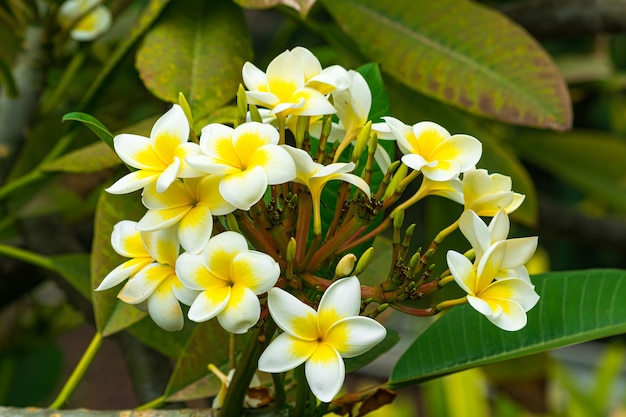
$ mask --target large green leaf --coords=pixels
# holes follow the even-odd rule
[[[511,141],[511,145],[520,153],[523,158],[528,160],[588,193],[613,209],[626,213],[626,142],[620,137],[597,131],[574,130],[574,131],[561,134],[549,132],[525,131]]]
[[[209,2],[201,0],[178,0],[174,6],[167,8],[160,20],[147,34],[137,54],[136,64],[145,85],[156,96],[166,101],[177,103],[179,92],[183,92],[189,102],[195,117],[202,117],[233,99],[241,80],[241,69],[245,61],[252,59],[251,44],[242,10],[230,1],[218,0]]]
[[[64,115],[62,119],[64,121],[68,121],[68,120],[81,122],[87,127],[95,134],[112,150],[114,149],[113,144],[113,134],[98,120],[94,117],[86,113],[78,112],[72,112]]]
[[[54,270],[58,273],[75,289],[84,297],[88,300],[91,300],[90,273],[90,255],[86,253],[79,253],[75,254],[68,254],[49,257],[49,261],[50,261]]]
[[[141,205],[139,196],[135,194],[119,196],[109,194],[103,191],[99,200],[95,216],[94,237],[91,264],[91,288],[96,288],[107,274],[114,268],[126,260],[115,252],[111,246],[110,240],[114,225],[118,222],[125,219],[132,220],[138,220],[145,210]],[[105,336],[112,334],[125,328],[142,319],[146,314],[135,307],[120,301],[116,298],[120,286],[104,291],[93,291],[92,296],[97,330]]]
[[[521,28],[503,16],[483,6],[465,0],[398,0],[391,2],[372,0],[323,0],[324,5],[347,34],[351,36],[369,59],[381,63],[383,70],[411,88],[442,101],[478,114],[517,124],[552,128],[562,130],[571,126],[571,106],[567,88],[554,63],[540,45]]]
[[[457,371],[608,336],[626,332],[626,305],[623,301],[626,296],[626,270],[615,270],[605,269],[541,274],[533,277],[537,292],[542,297],[539,302],[528,314],[528,325],[518,332],[506,332],[496,327],[468,305],[454,308],[436,321],[412,344],[399,360],[392,372],[390,379],[391,385],[397,387],[420,382]]]
[[[52,161],[42,163],[41,169],[45,171],[83,173],[89,173],[96,172],[122,164],[120,158],[103,142],[96,142],[62,156]]]

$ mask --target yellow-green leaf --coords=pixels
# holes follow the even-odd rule
[[[113,167],[121,164],[119,157],[103,142],[97,142],[92,144],[71,152],[52,161],[44,163],[40,168],[45,171],[83,173],[97,172],[104,169]]]
[[[224,0],[217,0],[209,2],[201,0],[179,0],[166,9],[160,19],[146,35],[136,57],[136,66],[145,85],[153,94],[161,99],[174,103],[178,102],[179,92],[183,93],[189,102],[195,119],[202,117],[233,99],[241,80],[241,69],[245,61],[252,59],[251,43],[242,10],[230,1]]]
[[[511,123],[564,130],[571,126],[571,105],[567,88],[554,62],[538,43],[520,27],[495,11],[473,2],[462,0],[396,0],[390,3],[373,0],[322,0],[324,5],[346,33],[352,37],[361,50],[368,58],[381,64],[384,71],[414,90],[475,113]]]

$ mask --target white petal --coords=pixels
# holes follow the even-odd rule
[[[156,183],[149,184],[144,189],[142,193],[142,202],[146,208],[156,210],[170,209],[171,208],[191,205],[195,203],[193,195],[182,181],[174,181],[165,192],[161,193],[157,192]]]
[[[182,329],[184,324],[184,316],[178,300],[172,290],[170,281],[176,277],[167,280],[161,284],[147,300],[147,307],[151,318],[158,326],[168,331],[178,331]]]
[[[261,355],[258,362],[259,371],[275,373],[281,373],[295,368],[305,362],[310,356],[316,348],[317,342],[313,341],[306,342],[294,337],[287,333],[282,333],[274,339]]]
[[[329,402],[335,397],[342,387],[345,377],[345,365],[338,352],[331,347],[324,344],[319,344],[318,348],[312,356],[305,362],[305,374],[310,388],[314,395],[322,402]]]
[[[137,259],[132,259],[125,262],[115,268],[104,278],[96,289],[96,291],[101,291],[109,289],[119,284],[129,277],[137,272],[152,262],[151,258],[141,258]]]
[[[162,173],[158,171],[140,170],[129,173],[121,178],[109,187],[104,190],[111,194],[127,194],[138,190],[156,181]]]
[[[202,253],[202,257],[205,267],[215,275],[226,281],[231,281],[231,265],[233,260],[240,252],[244,252],[248,250],[247,242],[241,234],[231,231],[226,231],[212,237],[206,245]]]
[[[140,233],[136,230],[137,222],[128,220],[122,220],[114,225],[113,231],[111,235],[111,244],[116,253],[128,258],[150,257],[142,241]]]
[[[186,252],[193,253],[198,253],[202,251],[211,236],[213,229],[213,219],[210,209],[205,205],[198,205],[189,211],[182,219],[178,225],[178,238],[182,247]]]
[[[190,307],[188,314],[189,319],[196,322],[201,322],[206,321],[216,316],[223,311],[227,304],[230,296],[230,292],[231,288],[227,286],[223,286],[204,291],[199,294],[198,295]]]
[[[205,290],[208,288],[218,285],[224,285],[223,281],[219,282],[209,272],[206,268],[203,261],[202,256],[185,252],[178,257],[176,264],[176,273],[177,275],[184,285],[193,290]]]
[[[121,300],[130,304],[137,304],[146,300],[164,280],[175,272],[172,267],[156,263],[152,263],[142,269],[137,273],[127,282],[118,295]]]
[[[476,290],[476,273],[472,264],[465,256],[457,252],[451,250],[448,251],[446,256],[448,268],[453,276],[455,281],[463,290],[469,294],[473,294]]]
[[[358,356],[368,351],[382,341],[386,335],[386,328],[371,318],[358,316],[344,318],[333,325],[325,336],[324,340],[333,346],[343,358],[350,358]]]
[[[229,332],[236,334],[243,334],[250,328],[256,324],[260,316],[260,304],[256,295],[246,287],[239,285],[234,285],[231,290],[230,297],[227,304],[221,313],[218,314],[217,318],[221,326]]]
[[[483,222],[481,218],[477,216],[475,212],[471,210],[465,210],[460,217],[459,222],[459,228],[471,245],[475,251],[477,260],[481,257],[484,252],[491,244],[491,238],[488,226]]]
[[[150,139],[142,136],[131,134],[121,134],[114,137],[114,147],[117,154],[123,162],[135,168],[153,170],[162,170],[167,165],[161,161],[151,147],[150,143]]]
[[[267,177],[262,167],[257,166],[237,174],[232,174],[225,177],[220,181],[219,190],[223,198],[231,204],[241,210],[248,210],[264,196],[268,184]]]
[[[320,62],[311,51],[303,47],[297,46],[290,51],[291,55],[296,58],[300,65],[300,69],[302,70],[306,80],[308,80],[318,75],[322,72],[322,68]]]
[[[248,163],[248,167],[260,166],[266,173],[269,185],[282,184],[295,179],[296,175],[296,166],[290,154],[281,147],[274,145],[267,145],[259,148],[252,154]]]
[[[140,220],[137,225],[137,229],[141,231],[154,231],[167,228],[179,222],[191,209],[191,207],[177,207],[175,208],[160,210],[148,210],[144,216]]]
[[[289,293],[279,288],[273,288],[268,291],[268,305],[270,313],[279,328],[291,335],[300,339],[305,340],[314,341],[319,337],[316,320],[317,314],[313,308],[305,304]]]
[[[245,62],[243,66],[242,71],[242,76],[244,83],[248,90],[257,91],[267,88],[267,83],[265,73],[259,69],[253,64],[249,62]]]
[[[489,232],[491,236],[491,243],[506,239],[509,233],[510,226],[509,219],[507,214],[504,210],[500,210],[492,219],[489,225]]]
[[[242,285],[248,288],[255,294],[261,294],[266,292],[275,285],[280,275],[280,268],[277,262],[270,256],[262,252],[252,251],[246,251],[238,254],[234,259],[231,268],[232,280],[237,285]]]
[[[348,317],[359,315],[361,302],[361,288],[359,279],[355,276],[339,279],[329,286],[321,298],[318,309],[318,314],[319,320],[322,320],[322,316],[326,314],[332,315],[338,320]]]
[[[426,167],[427,162],[421,155],[410,153],[412,154],[408,154],[401,156],[401,161],[410,168],[415,169],[413,170],[420,171],[425,165]],[[438,180],[434,178],[430,179]]]
[[[170,228],[149,232],[141,232],[141,237],[148,252],[157,262],[174,266],[179,253],[179,244],[175,227],[170,227]]]
[[[523,265],[527,263],[536,251],[538,241],[538,237],[527,237],[525,238],[518,238],[505,240],[506,253],[502,263],[501,269],[512,269]]]
[[[171,281],[171,287],[174,294],[179,301],[184,304],[190,306],[195,300],[201,291],[191,289],[183,284],[181,280],[179,278]]]
[[[174,104],[172,108],[157,120],[152,128],[150,136],[152,147],[161,160],[169,164],[178,146],[188,141],[189,131],[190,130],[188,122],[183,110],[179,105]]]
[[[174,157],[173,161],[159,176],[156,183],[156,188],[157,192],[161,193],[168,189],[171,184],[176,180],[181,165],[181,161],[178,157]]]
[[[201,151],[210,157],[222,159],[224,158],[223,153],[227,148],[233,148],[227,144],[232,143],[232,136],[234,129],[225,125],[217,123],[211,123],[201,129],[200,145]],[[230,159],[230,157],[225,159]]]

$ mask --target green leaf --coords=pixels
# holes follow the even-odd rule
[[[201,0],[179,0],[174,7],[168,8],[158,22],[147,34],[137,54],[136,64],[143,82],[153,94],[161,99],[174,103],[178,102],[178,95],[181,91],[188,100],[193,112],[194,118],[200,118],[233,99],[241,80],[241,69],[245,61],[252,59],[251,43],[242,10],[230,1],[222,0],[208,2]]]
[[[94,237],[91,262],[91,288],[96,288],[107,274],[114,268],[126,260],[115,252],[111,246],[110,240],[113,227],[117,222],[125,219],[138,220],[145,210],[140,203],[140,199],[137,193],[121,196],[109,194],[103,191],[99,200],[95,216]],[[134,306],[122,302],[116,298],[120,286],[104,291],[93,291],[92,296],[97,329],[104,337],[124,329],[147,315]]]
[[[52,256],[48,258],[51,263],[54,270],[60,275],[82,295],[88,300],[91,300],[91,293],[92,293],[90,277],[90,265],[91,259],[89,254],[83,253],[79,253],[77,254],[71,254]]]
[[[121,160],[113,150],[104,142],[97,142],[71,152],[52,161],[46,162],[40,166],[43,171],[82,173],[92,173],[116,166],[121,164]]]
[[[366,81],[370,89],[372,97],[372,105],[368,117],[374,122],[381,122],[380,117],[391,115],[391,111],[388,97],[384,87],[382,76],[378,63],[368,63],[357,68],[356,71],[360,73]]]
[[[398,361],[392,372],[390,379],[392,386],[398,387],[416,383],[461,370],[557,348],[626,332],[626,303],[622,302],[626,295],[626,270],[593,270],[550,273],[534,276],[533,281],[541,298],[539,302],[528,314],[528,322],[526,327],[516,332],[506,332],[496,327],[468,305],[454,308],[436,321],[419,336]]]
[[[626,154],[626,142],[620,137],[597,131],[576,130],[568,133],[558,134],[550,132],[528,131],[523,132],[510,143],[523,158],[537,165],[588,193],[613,209],[626,213],[626,165],[624,161]]]
[[[478,114],[517,124],[565,130],[571,126],[571,104],[566,85],[552,60],[539,44],[518,26],[496,12],[476,3],[462,0],[398,0],[391,2],[382,2],[375,0],[322,0],[324,5],[346,33],[350,35],[369,59],[382,64],[383,70],[414,90]]]
[[[246,8],[257,9],[265,9],[275,7],[280,5],[284,5],[292,8],[299,12],[301,17],[305,17],[308,13],[311,7],[315,4],[316,0],[233,0],[242,7]]]
[[[182,401],[201,398],[214,395],[220,385],[219,381],[210,374],[207,367],[211,362],[219,367],[227,363],[229,358],[229,334],[222,328],[217,320],[211,320],[197,325],[193,333],[179,358],[164,395],[171,401]],[[243,345],[248,339],[244,336],[236,336],[238,350],[243,350]]]
[[[173,332],[167,331],[161,328],[149,317],[145,318],[127,328],[130,333],[143,343],[153,348],[163,354],[171,358],[178,358],[183,350],[195,327],[195,323],[187,321],[184,327],[181,331]]]
[[[64,115],[62,119],[64,121],[70,120],[77,121],[81,122],[100,138],[112,151],[113,149],[113,136],[105,126],[98,120],[92,116],[86,113],[78,112],[72,112]]]

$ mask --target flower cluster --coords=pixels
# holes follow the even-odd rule
[[[109,193],[123,194],[141,190],[146,212],[137,222],[124,220],[115,225],[111,239],[114,251],[130,259],[106,275],[96,290],[107,290],[127,280],[117,297],[145,309],[157,324],[167,330],[181,330],[187,317],[196,323],[216,318],[224,330],[237,335],[273,322],[280,328],[276,337],[269,333],[257,366],[262,372],[283,373],[302,366],[310,389],[320,401],[330,402],[342,387],[345,374],[343,359],[363,354],[384,339],[387,331],[374,318],[388,306],[412,315],[431,315],[451,306],[467,302],[503,330],[517,330],[525,325],[527,312],[539,300],[524,266],[536,249],[537,238],[507,239],[509,228],[508,214],[518,208],[524,197],[512,191],[510,178],[475,168],[482,154],[482,144],[471,135],[453,134],[432,121],[408,125],[389,115],[373,124],[369,117],[372,101],[369,85],[361,73],[335,66],[324,68],[311,52],[300,46],[277,56],[264,72],[249,62],[243,66],[244,87],[238,96],[239,117],[232,126],[215,123],[202,127],[197,141],[186,102],[177,103],[155,123],[149,137],[121,133],[114,138],[115,152],[133,170],[106,189]],[[401,240],[404,211],[429,195],[445,196],[463,206],[459,220],[439,234],[425,253],[407,254],[413,227],[407,228]],[[371,259],[372,250],[356,250],[390,226],[394,232],[392,268],[376,287],[363,286],[358,277]],[[436,277],[426,265],[442,240],[458,226],[474,249],[465,255],[451,250],[447,255],[449,270]],[[446,301],[419,309],[413,303],[453,281],[469,294],[462,299]],[[394,141],[404,156],[394,163],[382,139]],[[417,192],[401,201],[408,184],[421,178]],[[382,180],[372,181],[374,171],[381,173]],[[479,216],[494,217],[488,226]],[[330,193],[327,186],[333,179],[337,185]]]

